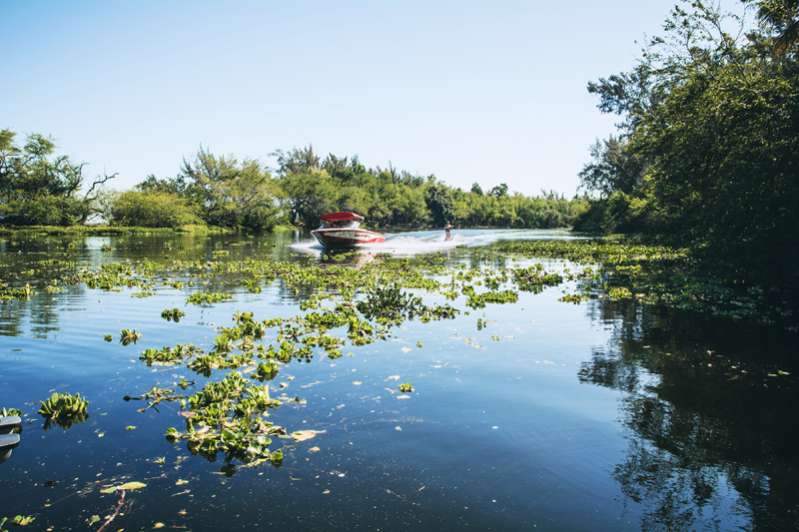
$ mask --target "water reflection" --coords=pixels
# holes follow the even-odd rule
[[[794,411],[797,402],[795,338],[773,331],[750,329],[737,324],[649,309],[633,304],[594,302],[589,308],[593,317],[613,327],[612,341],[602,350],[595,350],[579,371],[580,381],[627,392],[620,402],[622,422],[629,431],[629,444],[625,459],[615,467],[613,474],[627,497],[645,507],[641,525],[645,529],[729,528],[734,525],[777,530],[797,529],[799,520],[799,455],[796,451],[799,423]]]
[[[387,528],[411,516],[419,517],[418,529],[442,529],[467,507],[484,506],[463,520],[513,530],[544,516],[549,524],[576,523],[575,528],[625,526],[630,515],[645,529],[747,528],[792,529],[799,527],[799,454],[794,450],[799,424],[793,409],[799,394],[795,336],[622,302],[594,301],[581,308],[559,303],[560,289],[551,289],[515,305],[490,307],[445,325],[411,328],[395,342],[378,343],[340,361],[291,368],[298,381],[284,381],[288,393],[310,399],[280,411],[285,426],[331,428],[318,455],[296,452],[279,471],[244,471],[220,493],[236,494],[229,501],[215,495],[219,475],[206,475],[205,463],[186,461],[181,477],[192,471],[194,530],[234,512],[255,529],[259,518],[298,525],[292,515],[312,519],[306,507],[320,508],[315,525],[330,524],[325,513],[352,511],[341,528]],[[270,238],[182,235],[132,235],[116,237],[0,238],[0,278],[7,280],[26,271],[38,288],[33,298],[0,303],[0,335],[5,336],[0,382],[0,407],[21,401],[30,414],[53,387],[92,392],[92,417],[63,435],[31,423],[22,448],[4,467],[0,488],[27,494],[14,501],[14,512],[38,512],[45,497],[68,501],[54,510],[61,523],[85,524],[85,517],[109,511],[107,500],[74,499],[75,486],[52,495],[37,490],[49,478],[75,479],[74,463],[84,468],[82,482],[96,483],[96,472],[127,474],[133,479],[162,479],[162,467],[153,459],[167,454],[171,464],[182,465],[179,448],[167,447],[162,434],[174,421],[174,412],[140,414],[120,397],[125,393],[141,393],[154,385],[172,385],[178,375],[142,367],[136,357],[141,349],[116,342],[120,328],[131,327],[144,331],[143,346],[158,347],[179,342],[210,346],[216,326],[229,323],[234,310],[254,310],[259,318],[292,314],[296,303],[312,292],[259,278],[264,293],[249,293],[238,278],[220,273],[201,280],[208,291],[237,290],[237,302],[208,308],[185,306],[185,295],[199,287],[160,290],[152,299],[131,299],[130,291],[107,293],[72,284],[53,294],[46,291],[47,280],[108,262],[173,260],[191,262],[200,270],[213,259],[235,262],[264,258],[365,268],[377,258],[377,253],[294,254],[289,245],[297,235],[285,234]],[[599,438],[572,450],[572,436],[603,389],[618,391],[606,411],[598,407],[590,431],[622,426],[626,439]],[[444,259],[476,268],[509,266],[508,258],[479,248],[458,248],[443,252]],[[607,504],[602,515],[567,521],[574,508],[616,484],[627,501]],[[166,488],[154,482],[151,492],[138,495],[142,509],[128,528],[151,528],[150,514],[160,512]],[[391,375],[408,375],[421,392],[405,402],[396,400]],[[603,462],[590,489],[571,481],[582,472],[585,461]],[[188,312],[180,327],[161,318],[162,310],[178,306]],[[324,493],[316,478],[343,480],[332,497]],[[420,506],[398,506],[398,492],[420,499]],[[489,330],[475,332],[476,318],[489,319]],[[574,451],[558,461],[559,447]],[[482,345],[464,341],[483,334]],[[114,333],[114,343],[101,341],[106,333]],[[388,477],[398,484],[385,492]],[[229,476],[235,469],[213,467]],[[349,463],[347,477],[338,476]]]

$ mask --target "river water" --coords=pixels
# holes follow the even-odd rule
[[[776,330],[622,302],[594,300],[576,305],[560,302],[561,286],[521,295],[514,305],[493,305],[449,321],[403,324],[389,340],[351,349],[337,361],[323,357],[287,366],[275,383],[308,402],[283,406],[273,415],[282,426],[323,431],[311,441],[285,447],[283,466],[230,469],[223,461],[211,462],[165,440],[163,431],[177,423],[174,404],[138,413],[140,405],[122,399],[187,374],[180,368],[149,368],[137,359],[142,349],[190,342],[207,348],[236,310],[251,310],[260,318],[298,314],[298,300],[274,282],[257,295],[237,288],[234,300],[203,308],[185,304],[192,287],[160,290],[145,299],[130,296],[136,290],[109,292],[78,285],[52,295],[41,291],[26,301],[0,302],[0,407],[19,407],[26,413],[21,444],[0,467],[0,516],[34,515],[34,529],[97,529],[116,508],[118,496],[99,493],[98,486],[119,481],[143,481],[147,488],[127,493],[126,506],[107,529],[187,528],[193,530],[482,530],[793,529],[799,522],[797,338]],[[209,258],[227,250],[226,260],[255,257],[297,261],[324,261],[315,245],[294,235],[250,238],[225,236],[7,237],[0,242],[3,281],[52,257],[68,257],[79,266],[149,258]],[[498,239],[577,238],[558,231],[463,231],[446,243],[438,232],[395,235],[382,247],[365,251],[352,262],[354,268],[380,254],[443,253],[450,262],[469,261],[475,250]],[[66,429],[44,426],[37,407],[53,390],[83,393],[90,401],[89,420]],[[115,340],[124,327],[143,332],[138,344],[123,346]],[[162,309],[179,307],[187,313],[178,325],[161,319]],[[397,382],[413,382],[410,399],[398,400]]]

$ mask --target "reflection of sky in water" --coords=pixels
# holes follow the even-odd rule
[[[230,324],[235,310],[252,310],[257,319],[296,314],[298,306],[275,282],[258,295],[238,291],[235,300],[206,308],[185,305],[186,290],[162,290],[152,297],[134,300],[127,289],[117,294],[73,287],[58,295],[39,294],[32,302],[3,304],[0,327],[0,406],[24,406],[28,419],[21,445],[0,469],[0,492],[16,494],[0,501],[0,515],[37,514],[40,523],[83,528],[92,514],[108,515],[117,497],[97,494],[98,483],[132,480],[148,483],[147,489],[129,495],[135,506],[112,527],[149,528],[158,521],[195,530],[260,528],[365,530],[528,529],[636,529],[653,523],[651,514],[664,513],[656,522],[691,527],[717,526],[723,529],[749,525],[753,495],[743,498],[743,478],[766,479],[741,441],[724,441],[725,453],[715,452],[703,435],[684,434],[691,422],[712,428],[721,440],[738,435],[731,413],[709,407],[705,402],[727,397],[712,381],[699,399],[690,387],[697,372],[672,360],[702,356],[707,345],[667,323],[645,321],[638,309],[558,303],[562,288],[551,288],[538,295],[522,294],[517,305],[490,306],[451,321],[404,324],[389,341],[345,349],[345,356],[334,361],[319,357],[310,363],[291,362],[276,379],[274,395],[301,396],[308,404],[287,404],[273,411],[272,421],[291,430],[312,429],[326,431],[308,442],[287,444],[284,466],[239,470],[232,478],[222,474],[222,460],[211,463],[167,442],[162,435],[168,426],[183,427],[174,403],[140,414],[141,403],[121,401],[124,394],[137,395],[155,384],[168,386],[182,376],[198,379],[184,368],[148,368],[136,359],[141,349],[191,342],[208,349],[218,326]],[[167,249],[175,256],[209,256],[213,249],[230,249],[231,261],[239,256],[286,257],[286,246],[256,239],[242,242],[154,239],[114,240],[114,253],[99,252],[106,239],[91,239],[80,253],[85,263],[157,255]],[[45,432],[32,412],[53,389],[84,393],[91,401],[89,421],[65,431],[56,427]],[[438,232],[392,237],[406,248],[440,244]],[[121,328],[134,328],[144,333],[138,344],[124,347],[116,341]],[[456,245],[497,238],[484,231],[456,232]],[[177,305],[187,313],[178,325],[161,320],[160,311]],[[403,400],[397,390],[398,382],[412,382],[416,391]],[[773,406],[760,389],[748,399]],[[680,420],[674,431],[663,432],[664,420]],[[679,409],[682,384],[692,397]],[[478,317],[489,321],[484,331],[475,328]],[[468,258],[468,249],[458,251],[457,260]],[[114,334],[114,343],[103,342],[104,334]],[[165,456],[165,466],[152,462]]]

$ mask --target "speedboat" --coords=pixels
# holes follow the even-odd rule
[[[380,243],[386,241],[383,234],[365,229],[360,227],[360,223],[364,221],[364,217],[354,212],[335,212],[321,215],[321,226],[310,233],[324,248],[350,248],[365,244]]]

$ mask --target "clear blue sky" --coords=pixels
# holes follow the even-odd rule
[[[433,173],[450,184],[467,187],[475,180],[488,187],[505,180],[513,190],[531,194],[548,188],[572,195],[590,143],[612,131],[613,117],[601,115],[585,88],[587,81],[631,67],[640,47],[635,41],[658,32],[674,0],[627,0],[555,2],[513,1],[223,1],[51,1],[3,0],[0,4],[0,48],[3,52],[0,92],[0,128],[51,134],[63,152],[88,163],[87,173],[120,172],[115,188],[129,188],[149,173],[174,176],[183,156],[192,154],[202,143],[213,151],[257,158],[271,164],[269,152],[312,143],[321,153],[358,154],[367,165],[393,166],[419,173]]]

